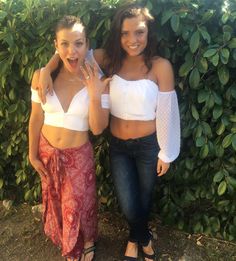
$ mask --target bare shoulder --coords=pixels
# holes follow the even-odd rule
[[[173,71],[171,63],[169,62],[170,61],[164,58],[159,56],[155,56],[154,58],[153,56],[152,63],[153,66],[155,71],[160,71],[164,70]]]
[[[39,69],[35,71],[32,78],[31,84],[31,88],[36,89],[37,89],[37,88],[39,81],[40,73],[40,69]]]
[[[95,49],[93,53],[94,57],[96,61],[99,65],[99,66],[103,67],[104,66],[105,54],[105,50],[103,49]]]
[[[170,91],[174,89],[174,76],[173,69],[171,63],[167,59],[160,57],[154,57],[152,61],[152,69],[155,76],[160,89],[160,91]]]

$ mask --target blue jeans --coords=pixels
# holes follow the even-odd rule
[[[157,163],[157,157],[159,150],[156,137],[156,133],[140,138],[124,140],[111,136],[110,141],[110,156],[111,170],[116,192],[120,206],[128,222],[130,229],[129,241],[138,243],[146,247],[150,239],[150,235],[148,227],[148,220],[151,204],[152,195],[157,175],[156,169]]]

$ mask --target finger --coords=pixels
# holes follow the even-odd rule
[[[49,83],[49,87],[48,85],[49,91],[49,93],[52,97],[53,93],[53,83],[52,78]],[[45,98],[46,98],[46,97],[45,96]]]
[[[44,105],[45,103],[45,99],[42,92],[42,88],[43,87],[39,86],[38,92],[40,99],[41,100]]]
[[[82,79],[83,83],[87,83],[86,82],[89,78],[88,79],[88,74],[84,67],[82,66],[80,66],[80,69],[83,75],[84,79],[83,81]]]
[[[161,172],[161,166],[158,161],[157,168],[157,174],[159,175]]]
[[[113,78],[106,78],[104,81],[106,87],[108,84],[109,84],[112,79]]]
[[[94,76],[98,78],[99,78],[99,72],[97,64],[94,62],[93,65]]]
[[[92,77],[94,74],[92,69],[89,63],[85,62],[85,64],[89,77]]]

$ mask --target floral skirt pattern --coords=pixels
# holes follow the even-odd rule
[[[58,246],[62,249],[62,256],[73,258],[80,258],[83,249],[84,242],[91,241],[95,242],[97,238],[97,201],[93,149],[91,143],[88,142],[79,147],[74,148],[58,149],[49,144],[46,138],[41,133],[39,144],[39,156],[48,172],[47,177],[41,177],[42,186],[43,216],[44,230],[46,235]]]

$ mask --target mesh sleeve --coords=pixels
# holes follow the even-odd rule
[[[160,147],[160,151],[158,157],[166,163],[174,161],[178,157],[180,150],[180,120],[178,104],[177,96],[175,91],[171,91],[169,92],[159,92],[158,95],[157,107],[156,116],[156,125],[157,137],[158,143]]]
[[[101,97],[101,104],[102,108],[106,109],[110,109],[110,95],[108,94],[102,94]]]

